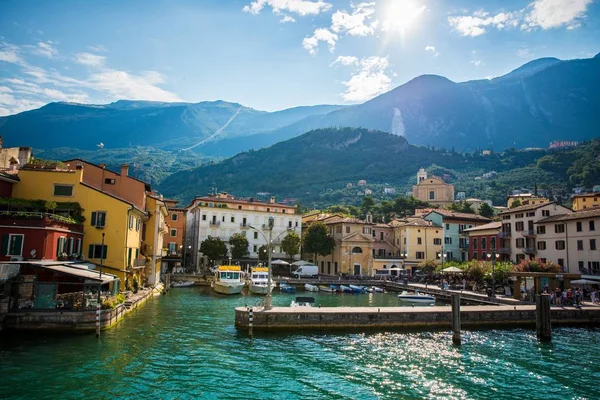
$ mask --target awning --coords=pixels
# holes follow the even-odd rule
[[[86,279],[95,281],[99,283],[101,281],[103,284],[111,282],[117,278],[113,275],[103,273],[101,280],[99,271],[90,270],[66,265],[46,265],[48,266],[37,265],[43,268],[73,276]]]

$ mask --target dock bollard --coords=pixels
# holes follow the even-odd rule
[[[251,307],[249,307],[249,334],[252,338],[253,320],[253,308]]]
[[[547,342],[551,341],[551,326],[550,303],[550,296],[547,294],[538,295],[536,297],[536,329],[537,337],[540,341]]]
[[[461,345],[461,331],[460,308],[460,294],[456,293],[457,294],[452,294],[451,300],[452,310],[452,327],[453,335],[452,340],[453,344],[458,346]]]

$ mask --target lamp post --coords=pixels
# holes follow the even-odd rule
[[[271,269],[272,249],[272,232],[274,225],[274,217],[269,215],[268,222],[269,235],[268,240],[263,233],[256,228],[249,224],[248,227],[260,233],[267,242],[268,260],[268,286],[264,309],[269,311],[272,307],[272,297],[271,293],[272,279]]]
[[[492,260],[492,290],[491,297],[496,297],[495,294],[495,271],[496,261],[499,257],[499,254],[496,253],[494,249],[490,254],[487,254],[487,258]]]

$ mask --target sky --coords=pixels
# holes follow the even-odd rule
[[[556,57],[562,59],[589,58],[600,52],[600,0],[379,0],[370,2],[321,0],[134,0],[113,1],[81,0],[0,0],[0,116],[31,110],[55,101],[104,104],[123,99],[173,102],[232,101],[260,110],[273,111],[301,105],[361,103],[423,74],[439,74],[457,82],[500,76],[538,57]]]

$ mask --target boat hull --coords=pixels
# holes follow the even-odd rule
[[[319,291],[334,293],[336,290],[336,289],[329,287],[321,285],[317,288],[319,288]]]
[[[225,283],[218,281],[213,283],[213,287],[214,291],[221,294],[225,294],[229,295],[234,294],[239,294],[241,293],[244,286],[244,284],[240,282],[241,283]]]
[[[174,288],[191,287],[195,285],[195,283],[191,281],[186,281],[188,282],[175,282],[171,284],[171,287]]]
[[[261,284],[256,284],[250,283],[249,285],[249,289],[250,293],[261,295],[265,295],[269,292],[268,287],[267,285]]]
[[[435,298],[428,296],[422,296],[404,295],[400,295],[399,294],[398,299],[404,302],[414,304],[422,304],[433,305],[435,302]]]
[[[305,290],[307,291],[314,292],[318,292],[319,290],[319,288],[317,286],[309,284],[305,284]]]

